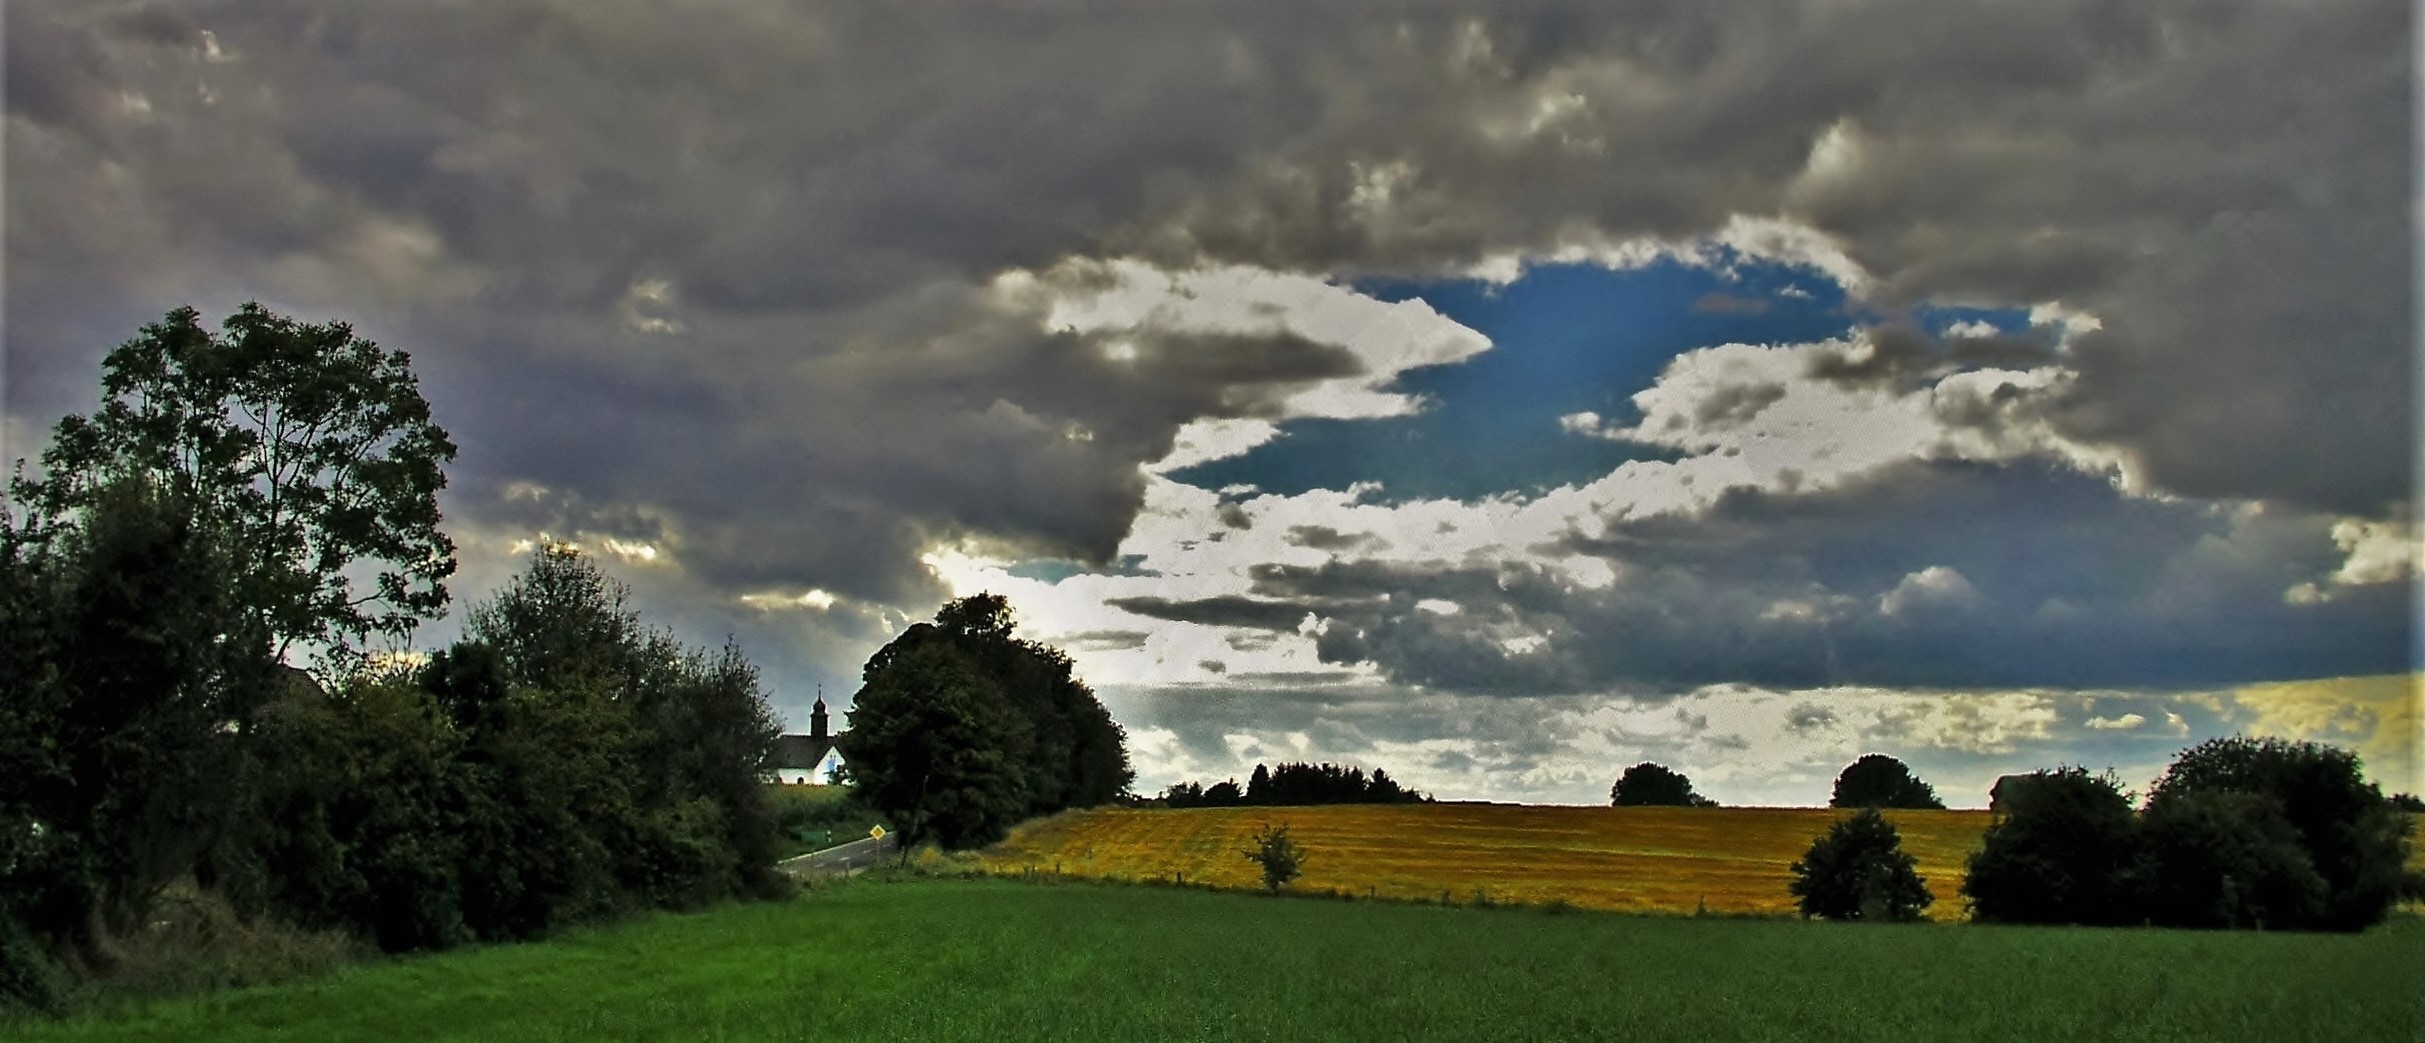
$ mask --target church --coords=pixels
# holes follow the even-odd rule
[[[843,762],[836,744],[843,733],[829,733],[829,717],[826,704],[820,696],[813,705],[810,732],[806,734],[788,734],[778,737],[774,763],[776,780],[784,784],[828,785],[834,781],[834,772]]]

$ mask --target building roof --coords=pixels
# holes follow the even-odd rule
[[[820,763],[842,733],[837,733],[822,740],[803,734],[786,734],[778,738],[773,766],[777,769],[812,769]]]

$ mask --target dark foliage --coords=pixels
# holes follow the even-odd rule
[[[978,846],[998,839],[1023,817],[1117,800],[1133,779],[1122,729],[1074,672],[1069,658],[1057,649],[1017,638],[1010,606],[1001,596],[980,594],[945,604],[932,623],[917,623],[869,659],[850,715],[851,727],[838,742],[844,761],[842,773],[868,803],[898,824],[911,844],[931,838],[949,847]]]
[[[1185,782],[1169,787],[1162,796],[1163,805],[1174,808],[1242,806],[1290,806],[1365,803],[1428,803],[1430,797],[1402,786],[1384,770],[1376,769],[1368,777],[1360,767],[1292,762],[1272,768],[1258,764],[1243,791],[1233,779],[1208,786]]]
[[[2308,926],[2334,930],[2358,930],[2383,920],[2404,889],[2410,822],[2364,777],[2356,754],[2322,744],[2235,736],[2210,740],[2184,751],[2155,783],[2148,804],[2151,813],[2192,795],[2228,793],[2253,794],[2269,798],[2298,835],[2299,844],[2325,885],[2323,910]],[[2258,805],[2242,802],[2230,807],[2252,808]]]
[[[184,499],[135,473],[98,488],[79,515],[8,532],[9,577],[4,592],[10,663],[0,718],[0,822],[9,834],[0,857],[0,908],[30,937],[85,968],[105,968],[112,962],[104,939],[142,923],[153,898],[220,837],[244,771],[242,728],[272,676],[266,640],[235,610],[224,533],[196,519]]]
[[[2387,799],[2395,809],[2412,814],[2425,814],[2425,798],[2409,793],[2398,793],[2392,795]]]
[[[2146,879],[2145,911],[2150,922],[2160,926],[2216,928],[2304,928],[2320,924],[2327,897],[2327,883],[2315,870],[2280,802],[2267,795],[2247,792],[2213,791],[2187,793],[2151,803],[2140,819]]]
[[[100,411],[60,422],[39,481],[15,478],[0,524],[0,906],[0,1002],[41,1007],[73,976],[106,973],[172,882],[188,877],[238,914],[340,929],[397,950],[530,935],[604,912],[781,891],[772,869],[776,825],[760,782],[779,730],[752,667],[736,648],[695,651],[640,625],[622,590],[567,548],[545,548],[497,599],[470,612],[465,639],[416,672],[373,671],[357,646],[369,634],[400,635],[445,604],[453,560],[434,505],[453,446],[430,420],[405,356],[355,338],[344,324],[303,326],[247,304],[214,335],[182,308],[108,356]],[[314,649],[335,690],[281,660],[296,645]]]
[[[1900,849],[1898,832],[1875,808],[1866,808],[1834,823],[1827,833],[1816,839],[1804,857],[1789,866],[1794,878],[1787,887],[1804,916],[1835,920],[1916,921],[1934,899],[1916,870],[1915,859]]]
[[[261,739],[272,766],[261,788],[253,867],[268,906],[307,926],[358,927],[389,951],[441,947],[461,940],[527,938],[564,923],[635,907],[682,907],[771,889],[776,826],[759,778],[779,731],[752,669],[732,646],[710,656],[642,625],[624,590],[569,547],[550,546],[493,599],[470,611],[465,638],[410,675],[358,678],[329,695],[300,690],[266,714]]]
[[[456,448],[433,422],[406,355],[358,338],[346,323],[302,324],[247,302],[212,333],[192,308],[179,308],[111,351],[103,361],[102,402],[95,414],[61,419],[43,456],[44,479],[15,485],[16,502],[51,520],[83,514],[115,483],[134,477],[149,480],[204,524],[228,535],[226,591],[254,627],[266,631],[282,653],[294,641],[317,645],[339,663],[349,662],[367,634],[402,636],[446,605],[445,579],[455,568],[452,543],[440,530],[436,495]],[[370,573],[369,591],[356,590],[357,573]]]
[[[1940,809],[1944,807],[1931,786],[1914,776],[1908,766],[1894,757],[1875,753],[1862,756],[1842,771],[1835,781],[1830,806],[1838,808],[1879,808]]]
[[[1689,777],[1653,762],[1643,762],[1625,770],[1611,788],[1611,802],[1613,806],[1676,806],[1715,807],[1718,803],[1694,792]]]
[[[2142,918],[2134,897],[2138,884],[2138,824],[2128,796],[2113,777],[2091,775],[2084,768],[2070,767],[2035,772],[2017,779],[2002,799],[2005,806],[1983,836],[1982,848],[1971,855],[1963,888],[1976,919],[1987,922],[2099,924],[2138,923]]]

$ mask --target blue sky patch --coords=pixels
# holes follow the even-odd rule
[[[1599,478],[1628,460],[1673,458],[1665,449],[1575,436],[1560,429],[1559,417],[1586,411],[1629,422],[1635,415],[1629,397],[1651,385],[1669,360],[1685,351],[1727,343],[1793,343],[1841,337],[1866,317],[1848,312],[1841,287],[1805,268],[1737,261],[1726,272],[1666,260],[1641,269],[1614,270],[1591,264],[1538,266],[1504,287],[1477,280],[1366,282],[1357,291],[1391,302],[1420,298],[1448,317],[1491,338],[1493,349],[1463,362],[1407,371],[1392,389],[1426,397],[1429,406],[1418,415],[1370,420],[1304,419],[1281,424],[1281,437],[1245,454],[1175,471],[1170,477],[1211,490],[1241,484],[1283,496],[1377,480],[1384,486],[1373,502],[1395,503],[1428,498],[1474,499],[1505,492],[1531,493]]]

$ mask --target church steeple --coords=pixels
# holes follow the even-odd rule
[[[823,742],[829,739],[829,719],[827,707],[821,695],[821,685],[819,695],[812,707],[811,720],[811,740],[817,742]]]

